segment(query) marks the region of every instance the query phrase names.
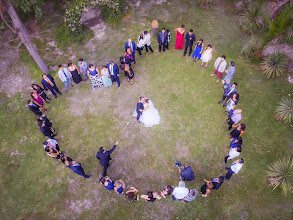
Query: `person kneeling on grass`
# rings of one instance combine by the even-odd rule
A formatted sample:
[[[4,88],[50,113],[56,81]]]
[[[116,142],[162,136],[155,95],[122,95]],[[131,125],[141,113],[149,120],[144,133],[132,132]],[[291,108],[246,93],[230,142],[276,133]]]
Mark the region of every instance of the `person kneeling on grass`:
[[[136,188],[132,187],[129,188],[131,189],[126,192],[126,196],[125,196],[128,200],[133,202],[139,200],[139,192]]]
[[[207,197],[207,195],[211,192],[214,187],[214,185],[212,181],[209,181],[205,179],[203,180],[206,182],[201,188],[201,193],[203,197]]]
[[[171,196],[172,193],[174,189],[174,186],[168,185],[166,186],[165,186],[160,194],[161,197],[166,198],[166,196]]]
[[[160,197],[158,192],[154,192],[150,191],[146,194],[148,195],[141,195],[141,198],[148,202],[153,202],[157,199],[159,200],[162,198]]]
[[[189,191],[188,195],[184,197],[184,201],[187,203],[195,199],[198,193],[196,189],[193,189],[189,190]]]
[[[66,166],[67,167],[71,169],[77,174],[83,176],[85,178],[89,178],[92,176],[90,175],[86,175],[81,164],[76,161],[72,160],[71,158],[64,155],[63,155],[61,159],[61,160]]]
[[[178,167],[178,168],[180,175],[180,179],[184,181],[192,181],[194,178],[194,173],[190,166],[186,166],[181,164],[179,161],[175,161],[176,167]]]
[[[123,191],[125,187],[125,184],[123,180],[121,179],[116,181],[115,180],[114,187],[114,191],[118,194],[123,194]]]
[[[175,201],[177,199],[180,201],[186,197],[189,193],[189,192],[188,188],[185,187],[185,183],[184,181],[180,181],[179,184],[179,186],[174,188],[173,193],[173,200]]]

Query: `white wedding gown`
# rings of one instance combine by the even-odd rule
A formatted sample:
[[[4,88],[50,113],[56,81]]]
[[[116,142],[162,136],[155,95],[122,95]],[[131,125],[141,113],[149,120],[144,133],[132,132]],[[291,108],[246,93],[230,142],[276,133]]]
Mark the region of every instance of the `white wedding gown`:
[[[158,111],[154,106],[154,105],[150,99],[149,102],[149,107],[145,112],[144,110],[141,116],[139,121],[142,123],[144,123],[145,127],[151,127],[160,123],[161,118]],[[136,109],[133,113],[133,116],[135,117],[137,116]],[[144,108],[146,108],[146,104],[144,104]]]

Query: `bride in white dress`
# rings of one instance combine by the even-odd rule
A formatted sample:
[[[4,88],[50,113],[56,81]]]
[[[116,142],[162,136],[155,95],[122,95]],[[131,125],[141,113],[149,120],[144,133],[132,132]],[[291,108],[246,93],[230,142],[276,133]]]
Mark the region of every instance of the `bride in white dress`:
[[[145,127],[151,127],[160,123],[161,118],[158,111],[154,106],[154,105],[150,99],[145,99],[144,102],[144,109],[142,114],[139,120],[142,123],[144,123]],[[136,110],[133,115],[135,117],[136,117],[135,112],[137,115]]]

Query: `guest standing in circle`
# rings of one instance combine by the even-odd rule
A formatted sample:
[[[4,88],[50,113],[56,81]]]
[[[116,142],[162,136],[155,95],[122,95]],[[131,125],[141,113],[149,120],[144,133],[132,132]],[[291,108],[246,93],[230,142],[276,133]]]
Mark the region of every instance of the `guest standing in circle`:
[[[195,62],[199,59],[201,59],[201,57],[203,50],[204,46],[203,39],[199,39],[201,40],[197,41],[197,44],[196,44],[194,52],[192,56],[194,62],[195,60]]]
[[[169,50],[169,43],[171,39],[171,33],[169,29],[168,28],[166,32],[168,36],[167,39],[166,49]]]
[[[36,115],[37,115],[41,116],[42,114],[39,108],[39,106],[33,103],[32,100],[28,100],[27,102],[29,110],[35,114]]]
[[[225,70],[227,63],[225,59],[226,58],[225,55],[222,55],[222,57],[218,57],[215,62],[214,64],[215,70],[216,71],[212,74],[210,75],[212,76],[216,76],[218,73],[218,79],[215,81],[218,82],[222,79],[221,78],[222,74]]]
[[[144,42],[146,51],[146,55],[148,55],[148,48],[154,55],[154,52],[151,46],[151,36],[146,29],[144,32]]]
[[[72,86],[73,87],[75,86],[72,83],[70,78],[72,77],[71,73],[70,72],[66,67],[62,67],[62,65],[57,66],[59,67],[58,75],[61,81],[64,82],[65,88],[65,92],[68,92],[68,84]]]
[[[213,60],[212,59],[213,54],[213,50],[212,45],[209,44],[205,49],[203,52],[201,57],[202,61],[201,65],[200,66],[201,68],[204,64],[205,63],[207,64],[203,67],[207,68],[209,61]]]
[[[243,133],[244,134],[246,126],[245,124],[241,124],[230,133],[230,137],[234,139],[234,138],[241,137],[242,137]]]
[[[103,86],[103,82],[101,78],[100,79],[100,74],[98,68],[92,64],[89,64],[89,68],[87,70],[87,74],[91,81],[91,85],[93,90],[96,88],[99,88]]]
[[[161,52],[161,48],[163,47],[163,51],[165,55],[165,51],[168,39],[168,34],[166,33],[166,29],[164,28],[162,28],[162,31],[158,33],[157,40],[157,41],[159,48],[158,54],[162,53]]]
[[[81,74],[82,73],[84,76],[85,78],[85,82],[88,78],[87,74],[88,64],[88,63],[81,58],[80,58],[78,63],[78,67]]]
[[[30,93],[30,94],[32,98],[32,102],[36,105],[42,108],[42,110],[46,112],[47,110],[47,109],[44,104],[44,99],[40,96],[38,94],[36,90],[34,90],[34,91]]]
[[[41,82],[43,86],[43,88],[47,91],[49,89],[54,97],[57,98],[57,96],[55,92],[55,90],[58,94],[62,95],[62,94],[59,90],[55,83],[54,78],[49,74],[43,74],[42,76],[43,78]]]
[[[127,64],[122,64],[121,63],[120,68],[125,71],[125,74],[128,78],[128,83],[130,80],[132,86],[134,82],[133,83],[134,74],[133,69]]]
[[[141,33],[138,39],[137,46],[137,51],[138,51],[141,58],[142,54],[141,52],[144,48],[145,42],[143,33],[142,35]]]
[[[175,29],[176,33],[176,42],[175,49],[183,49],[184,45],[184,37],[185,27],[184,25],[180,25],[182,26]]]
[[[207,197],[207,195],[211,192],[214,187],[214,185],[212,181],[209,181],[205,179],[204,180],[206,183],[202,186],[200,191],[201,191],[203,197]]]
[[[83,81],[78,68],[75,64],[71,63],[68,63],[68,69],[71,73],[73,80],[76,84],[81,83],[79,82]]]
[[[183,56],[185,56],[187,52],[189,46],[189,56],[191,55],[193,43],[196,39],[196,37],[193,33],[193,31],[191,28],[187,34],[186,33],[185,40],[186,40],[184,53]]]
[[[231,98],[227,101],[228,105],[227,104],[226,110],[228,113],[230,117],[231,117],[231,116],[239,101],[239,95],[238,93],[234,93],[232,97],[233,98]]]
[[[119,69],[117,65],[118,64],[113,63],[115,62],[111,60],[106,66],[107,67],[109,72],[111,76],[112,82],[116,81],[119,89],[120,86],[119,73]]]
[[[135,59],[136,45],[134,41],[133,41],[129,38],[127,42],[125,44],[125,52],[127,52],[127,49],[130,48],[131,50],[132,55],[134,63],[135,65],[136,61]]]
[[[102,67],[101,74],[103,82],[104,87],[108,87],[112,86],[112,82],[111,77],[107,68],[104,64]]]
[[[44,91],[44,89],[41,85],[37,84],[32,84],[32,86],[33,90],[37,90],[36,91],[39,95],[40,96],[41,96],[46,103],[50,103],[50,102],[46,100],[51,100],[46,94]]]

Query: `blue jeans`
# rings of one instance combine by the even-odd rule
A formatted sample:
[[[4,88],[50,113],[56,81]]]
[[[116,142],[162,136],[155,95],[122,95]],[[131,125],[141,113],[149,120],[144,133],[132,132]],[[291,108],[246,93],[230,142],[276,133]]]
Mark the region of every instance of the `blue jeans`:
[[[232,168],[229,168],[227,173],[225,179],[229,180],[232,176],[234,172],[230,169]]]
[[[66,80],[64,83],[66,90],[68,90],[68,82],[70,86],[71,85],[72,85],[71,79],[70,78],[66,78],[67,82]]]

